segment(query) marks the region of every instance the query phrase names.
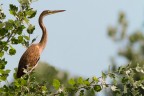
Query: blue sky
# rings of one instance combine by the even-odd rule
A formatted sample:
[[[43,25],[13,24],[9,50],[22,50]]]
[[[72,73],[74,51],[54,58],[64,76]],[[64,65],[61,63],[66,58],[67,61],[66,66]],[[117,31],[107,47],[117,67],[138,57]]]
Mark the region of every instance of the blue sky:
[[[129,28],[128,31],[129,33],[136,29],[142,29],[142,25],[144,20],[144,0],[40,0],[33,3],[32,7],[38,11],[36,17],[30,21],[36,25],[36,29],[32,37],[38,36],[37,43],[41,37],[41,30],[38,24],[38,17],[41,12],[46,9],[53,10],[58,9],[62,9],[66,10],[65,12],[48,16],[43,20],[46,26],[48,31],[48,42],[46,47],[41,56],[41,60],[49,63],[59,69],[68,71],[70,74],[75,75],[88,77],[95,76],[95,75],[99,77],[101,75],[101,71],[108,69],[110,62],[110,56],[115,56],[119,46],[115,44],[108,38],[107,33],[107,29],[109,25],[117,25],[118,12],[123,11],[126,13],[129,24]],[[21,56],[25,50],[21,45],[15,46],[17,49],[17,54],[14,56],[6,56],[8,63],[7,68],[13,69],[13,68],[17,67],[19,60]],[[17,0],[0,0],[1,3],[3,3],[3,8],[5,13],[8,13],[8,9],[9,3],[12,3],[18,5]],[[124,61],[123,60],[119,60],[121,65]],[[8,16],[9,19],[13,17]]]

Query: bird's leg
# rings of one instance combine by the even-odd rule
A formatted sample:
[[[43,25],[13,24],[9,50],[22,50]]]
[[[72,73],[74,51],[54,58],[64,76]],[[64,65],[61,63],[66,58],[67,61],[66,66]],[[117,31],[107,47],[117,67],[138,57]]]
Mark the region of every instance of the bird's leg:
[[[23,71],[24,73],[29,75],[31,72],[35,67],[36,66],[32,67],[28,66],[31,64],[28,64],[26,70],[24,67]]]
[[[26,69],[23,70],[24,73],[29,75],[37,66],[38,65],[38,61],[37,64],[33,67],[28,66],[31,64],[28,64]]]
[[[32,69],[31,67],[30,73],[37,67],[40,57],[39,57],[36,64]]]
[[[30,73],[37,67],[38,63],[33,67],[31,67],[30,71],[27,73]]]
[[[31,73],[37,66],[40,58],[40,57],[39,57],[35,66],[33,68],[32,66],[29,72]]]

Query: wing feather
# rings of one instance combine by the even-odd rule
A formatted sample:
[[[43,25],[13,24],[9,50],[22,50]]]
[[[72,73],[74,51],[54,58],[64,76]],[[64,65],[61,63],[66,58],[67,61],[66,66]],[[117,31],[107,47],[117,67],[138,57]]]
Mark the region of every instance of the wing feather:
[[[24,53],[20,59],[18,67],[17,76],[19,78],[26,73],[22,72],[25,71],[23,70],[29,68],[27,67],[31,68],[35,66],[39,60],[40,56],[39,47],[38,46],[33,44],[33,45],[30,46]]]

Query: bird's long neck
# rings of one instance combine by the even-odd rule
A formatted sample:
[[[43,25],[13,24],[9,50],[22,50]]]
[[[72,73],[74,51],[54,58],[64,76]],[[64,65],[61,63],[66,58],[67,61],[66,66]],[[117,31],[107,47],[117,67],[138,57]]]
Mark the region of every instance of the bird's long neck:
[[[39,24],[42,30],[42,35],[41,39],[39,43],[39,48],[40,46],[41,51],[45,48],[47,41],[48,35],[47,37],[48,34],[45,26],[43,22],[44,15],[43,17],[42,13],[39,18]]]

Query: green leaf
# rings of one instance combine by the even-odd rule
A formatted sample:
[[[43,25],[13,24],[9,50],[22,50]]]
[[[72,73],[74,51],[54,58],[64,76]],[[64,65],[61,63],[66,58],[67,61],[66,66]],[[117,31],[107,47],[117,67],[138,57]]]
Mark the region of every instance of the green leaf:
[[[10,5],[10,10],[17,11],[18,11],[18,7],[14,6],[16,5],[10,4],[9,7]]]
[[[17,27],[21,26],[21,21],[17,20],[16,19],[14,25]]]
[[[84,89],[89,90],[92,88],[88,85],[89,86],[85,86]]]
[[[127,88],[125,84],[124,87],[124,93],[127,93]]]
[[[99,85],[95,85],[94,88],[95,91],[98,92],[102,90],[101,86]]]
[[[18,2],[22,5],[28,5],[34,0],[18,0]]]
[[[4,70],[2,69],[0,69],[0,73],[3,74],[4,72]]]
[[[59,96],[65,96],[63,92],[61,92]]]
[[[118,72],[121,74],[126,72],[125,71],[126,68],[122,66],[118,68]]]
[[[7,70],[9,69],[5,70],[4,74],[6,74],[10,73],[11,70]]]
[[[14,81],[14,85],[17,87],[20,87],[21,86],[19,82],[18,83],[19,80],[18,79]]]
[[[6,46],[8,43],[5,41],[0,41],[0,45]]]
[[[53,85],[56,90],[58,90],[60,86],[60,84],[59,80],[55,79],[53,81]]]
[[[129,76],[128,78],[129,82],[133,84],[135,82],[133,77]]]
[[[104,80],[108,77],[107,76],[106,74],[102,72],[102,77]]]
[[[113,79],[113,84],[116,85],[117,85],[118,81],[115,79]]]
[[[25,17],[24,20],[28,25],[29,23],[29,19]]]
[[[2,50],[0,53],[0,57],[3,57],[4,53]]]
[[[28,18],[32,18],[35,17],[35,16],[37,12],[37,11],[30,9],[32,10],[27,11],[26,13],[28,16]]]
[[[124,77],[123,77],[121,81],[121,82],[125,84],[128,80],[128,78]]]
[[[0,29],[3,28],[4,24],[5,23],[0,23]]]
[[[0,36],[4,36],[8,31],[7,29],[3,28],[1,29],[0,30]]]
[[[15,15],[16,15],[17,10],[18,12],[18,7],[14,6],[16,5],[11,4],[9,5],[10,9],[9,12],[10,10],[10,14]]]
[[[71,85],[74,85],[75,84],[75,80],[74,79],[71,79],[67,82]]]
[[[16,51],[14,48],[11,48],[9,51],[10,56],[11,55],[15,55]]]
[[[7,76],[0,76],[0,81],[5,81],[7,78]]]
[[[21,86],[26,85],[27,81],[23,79],[20,79],[20,84]]]
[[[20,44],[21,43],[23,42],[23,36],[18,36],[18,40]]]
[[[7,61],[5,59],[4,57],[4,59],[0,59],[0,69],[4,69],[6,64],[7,64]]]
[[[139,66],[139,65],[138,63],[135,69],[137,72],[140,72],[142,68]]]
[[[18,44],[19,42],[19,40],[13,37],[11,40],[12,44]]]
[[[4,46],[4,50],[7,51],[8,49],[8,47],[6,46]]]
[[[77,79],[77,83],[80,84],[84,84],[84,82],[82,81],[84,81],[82,77],[80,77]]]
[[[42,92],[43,94],[46,93],[47,89],[47,87],[45,86],[40,87],[42,88]]]
[[[30,40],[29,36],[23,36],[26,40]]]
[[[13,26],[14,24],[13,20],[10,20],[6,22],[5,25],[5,29],[10,30],[12,30],[14,26]]]
[[[38,36],[32,39],[32,43],[35,42]]]
[[[24,40],[24,46],[28,48],[30,46],[29,41]]]
[[[83,83],[86,85],[90,85],[90,82],[88,80],[84,80]]]
[[[31,34],[32,34],[35,29],[35,26],[34,26],[30,24],[27,30],[28,33]]]
[[[94,80],[97,84],[99,81],[99,79],[98,78],[94,76],[93,78],[92,76],[93,82]]]
[[[83,84],[88,85],[90,85],[89,78],[85,79],[87,80],[83,80]]]
[[[113,73],[109,73],[109,77],[113,78],[114,79],[115,78],[115,74]]]
[[[4,20],[6,16],[3,11],[2,7],[2,3],[0,6],[0,19],[3,20]]]
[[[25,27],[26,26],[22,25],[18,27],[16,31],[17,34],[20,35],[22,34],[23,29],[25,29]]]
[[[79,96],[84,96],[84,90],[81,90]]]
[[[0,81],[5,81],[7,79],[8,75],[8,73],[11,71],[9,70],[0,69],[0,75],[1,73],[0,77]]]
[[[14,68],[14,72],[13,76],[15,80],[17,78],[17,74],[16,73],[18,69],[19,68]]]

